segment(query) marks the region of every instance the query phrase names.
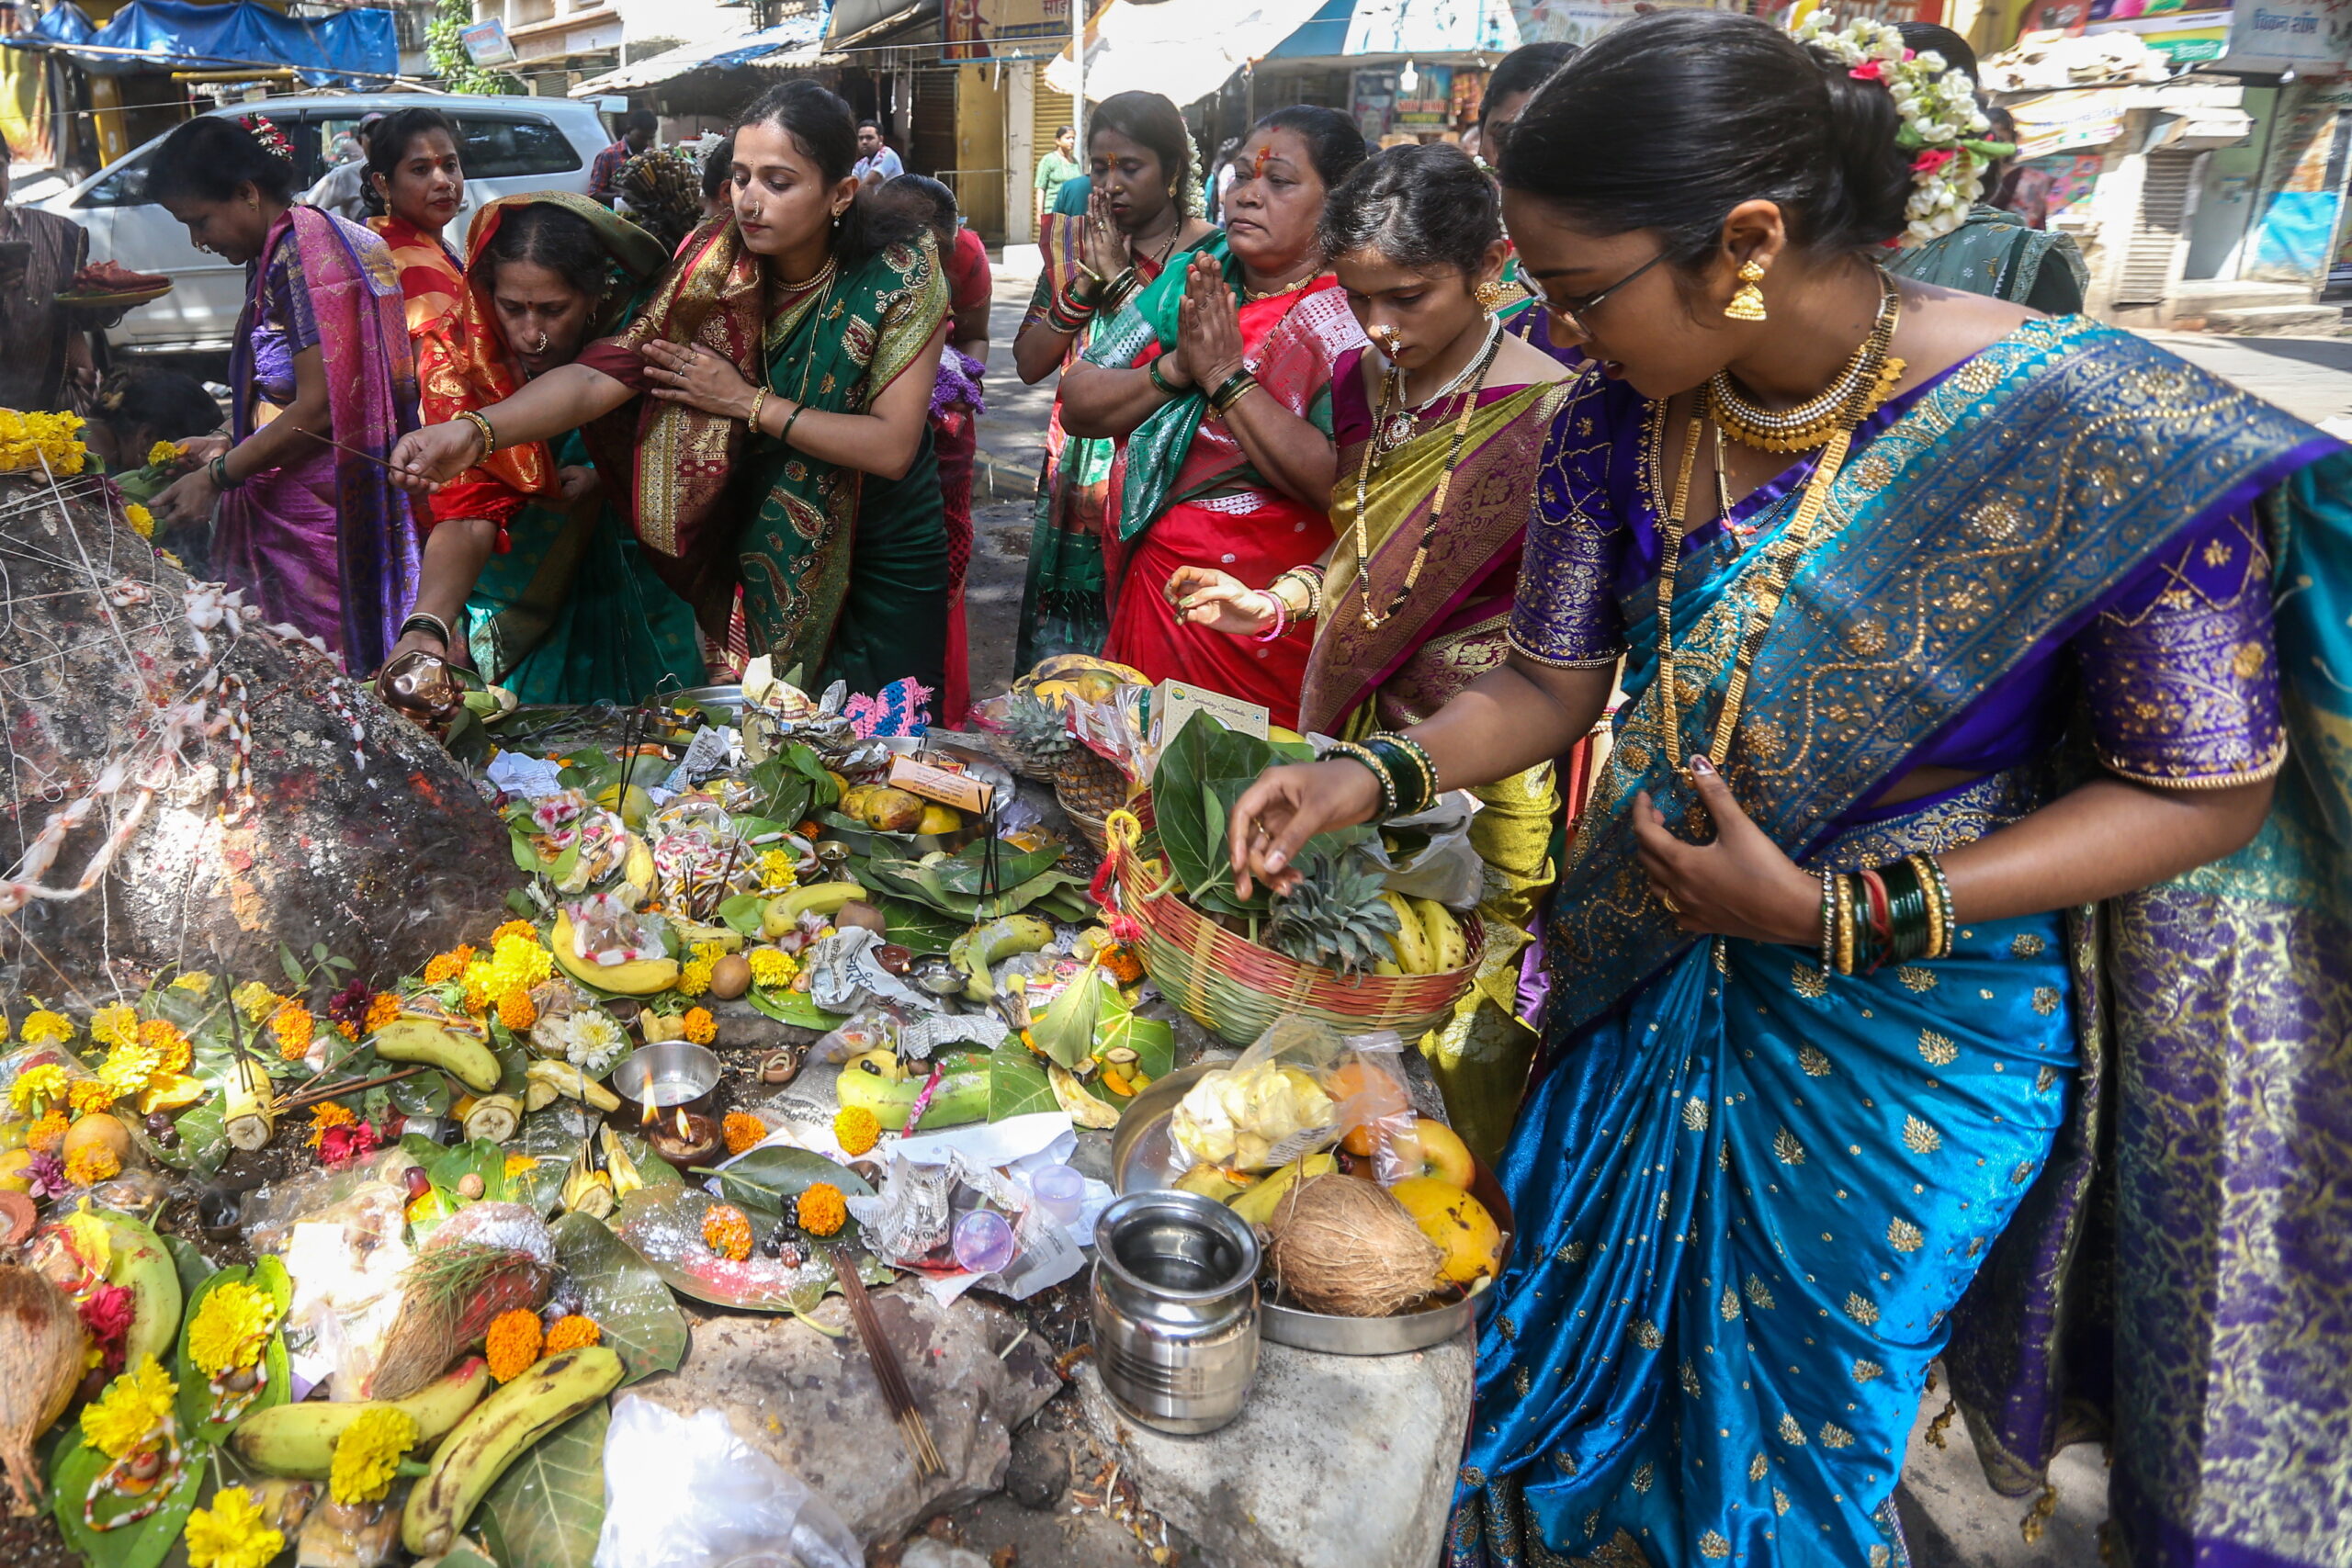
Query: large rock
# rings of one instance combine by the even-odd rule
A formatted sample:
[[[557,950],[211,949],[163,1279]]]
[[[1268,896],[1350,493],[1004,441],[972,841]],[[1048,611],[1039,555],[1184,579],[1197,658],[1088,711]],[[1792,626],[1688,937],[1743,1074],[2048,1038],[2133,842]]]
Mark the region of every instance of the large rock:
[[[1474,1348],[1467,1333],[1432,1350],[1380,1357],[1339,1357],[1266,1343],[1249,1403],[1238,1420],[1212,1435],[1188,1437],[1166,1435],[1135,1424],[1111,1401],[1091,1362],[1076,1378],[1089,1425],[1118,1456],[1144,1504],[1191,1536],[1220,1568],[1430,1568],[1438,1559],[1471,1406]]]
[[[277,980],[281,942],[307,960],[315,942],[356,963],[362,978],[390,979],[494,921],[508,888],[517,884],[503,826],[443,749],[311,649],[252,626],[192,625],[189,581],[107,513],[96,480],[67,481],[62,503],[16,479],[0,483],[0,705],[5,707],[7,774],[0,805],[0,874],[10,875],[48,821],[87,797],[120,765],[127,780],[66,834],[40,885],[53,890],[75,886],[111,830],[140,807],[141,784],[158,786],[103,879],[80,897],[31,897],[0,931],[0,986],[58,999],[112,995],[120,974],[171,964]],[[236,737],[180,725],[198,703],[206,728],[241,709],[251,730],[252,807],[224,822]],[[0,912],[19,899],[0,882]]]
[[[870,1361],[850,1324],[847,1304],[835,1296],[810,1315],[843,1337],[832,1339],[787,1316],[719,1316],[696,1325],[686,1358],[676,1371],[639,1383],[632,1391],[686,1416],[705,1408],[721,1409],[740,1436],[823,1495],[869,1549],[893,1543],[923,1518],[997,1491],[1003,1482],[1013,1432],[1060,1388],[1046,1346],[1007,1313],[969,1297],[944,1308],[910,1284],[875,1292],[876,1310],[904,1370],[946,1474],[922,1477],[885,1403]]]

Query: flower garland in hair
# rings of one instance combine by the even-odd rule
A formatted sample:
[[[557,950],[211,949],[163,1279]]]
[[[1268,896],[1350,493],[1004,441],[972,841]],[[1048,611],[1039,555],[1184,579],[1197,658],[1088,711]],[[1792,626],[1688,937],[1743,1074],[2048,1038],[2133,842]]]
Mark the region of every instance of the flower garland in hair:
[[[1825,12],[1815,9],[1795,26],[1792,36],[1845,65],[1853,79],[1881,83],[1890,91],[1902,121],[1896,144],[1911,154],[1912,190],[1905,206],[1905,233],[1896,243],[1924,243],[1961,226],[1981,192],[1985,170],[1994,160],[2015,152],[2015,145],[1984,139],[1991,124],[1976,101],[1973,81],[1933,51],[1916,53],[1905,47],[1900,32],[1892,25],[1862,19],[1834,29]]]
[[[283,131],[265,115],[257,113],[242,117],[239,122],[261,145],[269,155],[290,164],[295,161],[292,146]]]

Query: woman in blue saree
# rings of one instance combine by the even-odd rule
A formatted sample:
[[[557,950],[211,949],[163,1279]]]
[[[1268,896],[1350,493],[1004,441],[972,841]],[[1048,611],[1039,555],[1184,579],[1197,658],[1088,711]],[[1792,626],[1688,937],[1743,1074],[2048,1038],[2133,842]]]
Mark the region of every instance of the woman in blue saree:
[[[1307,835],[1556,756],[1597,721],[1617,677],[1628,698],[1554,905],[1547,1050],[1500,1170],[1520,1235],[1482,1314],[1476,1407],[1447,1550],[1455,1565],[1893,1564],[1908,1561],[1891,1500],[1929,1362],[1944,1356],[1996,1484],[2030,1490],[2080,1411],[2109,1413],[2118,1543],[2134,1563],[2331,1563],[2352,1477],[2337,1432],[2352,1383],[2322,1326],[2341,1320],[2344,1136],[2343,842],[2352,712],[2339,446],[2124,333],[1885,278],[1882,243],[1967,211],[1972,114],[1869,28],[1796,42],[1760,20],[1690,11],[1636,18],[1590,47],[1535,96],[1503,162],[1506,221],[1558,333],[1594,362],[1555,424],[1511,626],[1514,657],[1420,726],[1261,780],[1235,808],[1236,877],[1283,884]]]

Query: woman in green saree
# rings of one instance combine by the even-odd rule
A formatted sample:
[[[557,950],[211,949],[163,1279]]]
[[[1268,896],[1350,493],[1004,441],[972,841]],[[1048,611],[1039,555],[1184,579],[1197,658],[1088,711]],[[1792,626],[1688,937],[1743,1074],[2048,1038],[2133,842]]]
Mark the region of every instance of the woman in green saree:
[[[931,239],[917,220],[857,195],[854,117],[842,100],[808,82],[793,82],[761,96],[734,128],[732,212],[696,231],[627,328],[503,401],[405,439],[393,458],[413,487],[427,488],[492,450],[585,427],[601,472],[628,477],[616,487],[639,542],[664,580],[691,607],[707,639],[733,655],[764,655],[813,687],[840,678],[862,693],[910,677],[936,693],[944,681],[947,545],[927,412],[946,318],[946,291]]]
[[[396,650],[448,651],[527,704],[634,703],[663,688],[699,685],[705,670],[690,611],[652,570],[600,486],[581,437],[572,432],[552,443],[514,443],[434,494],[413,624]],[[419,330],[411,299],[424,417],[439,423],[498,402],[537,377],[574,361],[587,341],[613,329],[666,258],[656,241],[601,205],[567,192],[507,197],[486,206],[472,223],[461,290],[439,319]]]
[[[1319,562],[1253,586],[1214,566],[1180,567],[1166,584],[1184,621],[1245,638],[1270,638],[1294,620],[1316,620],[1299,709],[1301,728],[1346,739],[1424,720],[1471,682],[1500,665],[1529,507],[1566,367],[1514,333],[1494,310],[1506,250],[1494,183],[1456,147],[1406,145],[1374,153],[1329,197],[1319,239],[1351,309],[1374,345],[1343,354],[1333,367],[1332,414],[1339,461],[1329,510],[1336,541]],[[1551,839],[1561,799],[1549,760],[1481,789],[1470,836],[1486,867],[1486,946],[1477,984],[1449,1025],[1423,1041],[1456,1131],[1487,1161],[1498,1158],[1533,1055],[1534,1035],[1520,1015],[1520,969],[1532,914],[1551,879]]]

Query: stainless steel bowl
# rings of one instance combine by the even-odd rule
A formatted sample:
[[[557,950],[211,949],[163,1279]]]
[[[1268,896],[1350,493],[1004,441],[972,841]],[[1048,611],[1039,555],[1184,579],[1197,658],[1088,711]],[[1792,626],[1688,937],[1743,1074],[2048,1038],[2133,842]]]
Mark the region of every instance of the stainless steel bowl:
[[[649,1103],[657,1111],[682,1106],[695,1110],[719,1083],[721,1061],[710,1049],[684,1041],[669,1041],[639,1048],[615,1066],[607,1086],[632,1108],[614,1114],[633,1122],[641,1117]]]

